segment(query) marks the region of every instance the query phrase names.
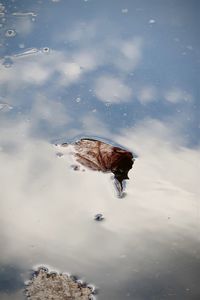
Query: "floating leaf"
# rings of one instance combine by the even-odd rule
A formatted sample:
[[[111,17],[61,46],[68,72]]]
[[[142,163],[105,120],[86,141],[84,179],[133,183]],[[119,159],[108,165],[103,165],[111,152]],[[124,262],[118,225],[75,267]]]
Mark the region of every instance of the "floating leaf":
[[[82,139],[72,144],[63,143],[59,149],[62,154],[62,147],[65,148],[69,146],[69,145],[73,145],[73,154],[77,162],[86,167],[92,170],[104,172],[109,172],[113,173],[116,180],[116,186],[120,196],[122,195],[123,187],[123,181],[128,179],[128,173],[132,166],[134,162],[134,158],[132,153],[126,150],[119,147],[114,146],[98,140],[92,139]]]

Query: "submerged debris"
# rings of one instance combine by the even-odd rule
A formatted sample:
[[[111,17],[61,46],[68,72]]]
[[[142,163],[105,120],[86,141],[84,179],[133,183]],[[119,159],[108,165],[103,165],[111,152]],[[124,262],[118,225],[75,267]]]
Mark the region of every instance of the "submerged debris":
[[[59,153],[61,153],[69,146],[73,146],[73,154],[77,162],[83,166],[93,170],[104,172],[112,172],[117,183],[116,185],[119,195],[121,195],[124,187],[122,182],[128,178],[128,173],[132,166],[134,162],[134,158],[132,153],[126,150],[106,143],[98,140],[92,139],[88,139],[84,138],[72,144],[64,143],[59,146]]]
[[[93,287],[81,282],[81,281],[74,278],[66,274],[59,274],[56,272],[49,272],[47,268],[42,267],[37,270],[34,274],[32,280],[28,281],[25,292],[28,299],[33,300],[64,300],[87,300],[94,299],[93,297],[95,289]]]

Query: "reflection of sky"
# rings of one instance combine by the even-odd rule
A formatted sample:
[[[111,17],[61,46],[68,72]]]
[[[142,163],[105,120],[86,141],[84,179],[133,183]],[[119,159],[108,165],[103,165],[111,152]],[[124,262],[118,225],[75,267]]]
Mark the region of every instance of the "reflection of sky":
[[[100,287],[100,299],[126,299],[133,299],[198,299],[200,292],[197,281],[199,258],[198,246],[199,222],[197,195],[197,163],[199,159],[199,88],[198,84],[200,59],[198,34],[199,22],[199,1],[100,1],[56,0],[50,1],[1,1],[0,8],[1,39],[0,44],[1,61],[0,70],[0,113],[1,167],[0,174],[3,187],[1,227],[0,234],[3,240],[1,265],[11,271],[10,265],[14,265],[16,270],[30,269],[33,264],[46,263],[64,271],[81,273]],[[108,177],[97,174],[95,179],[94,173],[76,174],[66,171],[66,165],[55,158],[50,145],[51,141],[73,139],[78,136],[95,136],[111,140],[127,147],[139,155],[131,180],[127,186],[127,197],[121,202],[116,200]],[[101,224],[92,224],[92,215],[102,211],[106,214],[106,221]],[[9,299],[1,285],[2,298]]]

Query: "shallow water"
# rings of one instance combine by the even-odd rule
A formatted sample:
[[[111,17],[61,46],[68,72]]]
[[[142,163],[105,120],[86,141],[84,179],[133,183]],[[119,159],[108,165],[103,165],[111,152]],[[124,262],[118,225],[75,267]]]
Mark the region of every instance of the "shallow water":
[[[51,269],[76,275],[97,287],[99,300],[121,299],[145,300],[184,299],[198,300],[200,296],[199,280],[200,274],[200,219],[198,174],[200,156],[198,114],[199,105],[197,84],[199,57],[199,42],[197,36],[197,1],[177,1],[170,2],[148,1],[55,1],[1,1],[0,8],[1,39],[0,92],[0,191],[1,197],[0,208],[0,300],[23,299],[24,281],[30,278],[33,268],[44,264]],[[88,170],[77,172],[70,168],[71,160],[57,157],[53,143],[73,141],[81,137],[98,138],[126,148],[138,155],[126,185],[125,197],[118,199],[111,174],[104,174]],[[99,222],[93,220],[98,213],[105,218]]]

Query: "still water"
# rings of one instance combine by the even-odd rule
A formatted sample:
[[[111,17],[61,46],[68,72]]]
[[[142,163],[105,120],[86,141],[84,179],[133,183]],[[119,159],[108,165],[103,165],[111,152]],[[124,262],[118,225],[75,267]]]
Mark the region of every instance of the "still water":
[[[41,0],[37,1],[7,0],[0,3],[0,168],[0,300],[23,300],[24,281],[30,278],[33,267],[44,265],[51,269],[76,275],[97,287],[99,300],[122,300],[126,299],[141,300],[200,300],[200,228],[199,185],[198,179],[200,155],[199,142],[199,45],[199,1],[117,0],[103,1],[91,0]],[[121,145],[136,154],[137,158],[127,181],[125,198],[118,198],[110,175],[92,171],[76,172],[70,168],[70,159],[57,157],[53,143],[73,141],[81,137],[98,138],[116,145]],[[102,214],[104,219],[98,223],[94,219],[96,214]]]

